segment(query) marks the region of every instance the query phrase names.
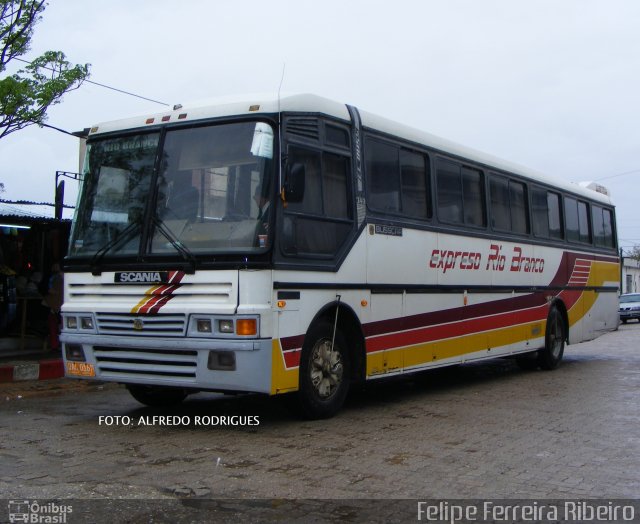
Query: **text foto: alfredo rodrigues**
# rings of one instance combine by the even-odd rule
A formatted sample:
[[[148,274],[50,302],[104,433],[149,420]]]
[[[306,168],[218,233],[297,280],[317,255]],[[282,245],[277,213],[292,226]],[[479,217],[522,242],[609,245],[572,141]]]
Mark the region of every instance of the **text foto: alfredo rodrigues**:
[[[259,416],[255,415],[197,415],[193,416],[185,415],[145,415],[137,417],[132,417],[124,415],[99,415],[98,420],[99,426],[210,426],[260,426]]]

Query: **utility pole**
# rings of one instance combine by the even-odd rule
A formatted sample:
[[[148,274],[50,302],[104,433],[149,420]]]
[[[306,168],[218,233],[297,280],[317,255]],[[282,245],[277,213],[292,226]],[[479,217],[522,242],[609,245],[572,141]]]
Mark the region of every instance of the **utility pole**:
[[[58,180],[61,178],[69,178],[77,181],[81,179],[81,174],[77,173],[62,171],[56,171],[55,180],[55,191],[54,189],[55,199],[54,217],[57,221],[62,219],[62,211],[65,206],[64,203],[64,180]]]

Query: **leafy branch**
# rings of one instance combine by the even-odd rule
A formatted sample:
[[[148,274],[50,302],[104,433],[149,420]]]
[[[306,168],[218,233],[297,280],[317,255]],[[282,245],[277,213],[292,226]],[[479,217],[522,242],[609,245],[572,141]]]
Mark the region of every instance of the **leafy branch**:
[[[0,138],[34,124],[44,125],[48,109],[60,102],[64,94],[79,88],[89,76],[89,65],[72,65],[61,51],[48,51],[29,62],[16,73],[0,79]],[[16,59],[25,62],[19,58],[28,52],[35,25],[41,18],[46,5],[44,0],[0,0],[0,73],[4,72],[9,62]]]

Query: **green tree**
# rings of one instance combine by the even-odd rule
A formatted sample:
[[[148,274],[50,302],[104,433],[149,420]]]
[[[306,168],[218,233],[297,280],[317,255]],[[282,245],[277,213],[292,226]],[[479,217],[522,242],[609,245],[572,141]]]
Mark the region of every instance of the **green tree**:
[[[57,51],[48,51],[38,57],[27,62],[19,58],[28,52],[35,25],[39,22],[46,7],[45,0],[0,0],[0,76],[0,139],[13,132],[34,124],[45,125],[47,109],[60,102],[64,94],[79,87],[89,75],[89,64],[81,65],[72,65],[66,59],[64,53]],[[28,65],[11,75],[4,74],[9,63],[16,59]]]
[[[632,259],[639,260],[640,260],[640,246],[636,245],[627,253],[627,257]]]

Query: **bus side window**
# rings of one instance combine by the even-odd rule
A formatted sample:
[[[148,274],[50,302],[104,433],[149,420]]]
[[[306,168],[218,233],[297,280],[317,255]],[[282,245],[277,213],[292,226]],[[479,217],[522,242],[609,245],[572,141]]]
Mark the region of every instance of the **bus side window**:
[[[533,231],[535,236],[542,238],[549,238],[549,224],[547,208],[547,196],[546,191],[536,188],[532,188],[531,194],[533,225]]]
[[[346,157],[325,152],[323,160],[323,207],[324,213],[327,217],[345,219],[349,219],[347,176],[349,171]]]
[[[527,192],[525,184],[511,180],[510,179],[509,185],[511,220],[511,228],[514,233],[527,234],[530,232],[529,221]]]
[[[366,167],[368,187],[368,203],[371,209],[377,210],[386,213],[397,214],[401,213],[400,204],[400,176],[398,155],[400,149],[393,145],[378,140],[368,139],[366,146]]]
[[[486,216],[484,200],[484,179],[482,171],[461,165],[448,160],[438,159],[436,176],[438,203],[438,216],[441,221],[457,224],[462,224],[481,227],[486,226]]]
[[[485,226],[486,224],[484,205],[484,197],[483,176],[481,171],[462,166],[462,173],[463,196],[464,210],[464,223],[468,225],[481,226]]]
[[[574,242],[587,243],[591,243],[591,239],[589,221],[588,206],[586,202],[579,201],[574,198],[569,197],[565,197],[564,201],[565,205],[565,213],[567,240]]]
[[[614,224],[613,216],[613,212],[609,209],[603,209],[604,233],[604,246],[609,247],[615,247],[615,238],[613,230],[613,222]]]
[[[292,164],[299,163],[305,165],[305,188],[304,197],[301,202],[290,202],[284,210],[281,245],[284,255],[310,255],[332,256],[339,250],[351,229],[352,223],[352,214],[349,204],[349,159],[345,156],[303,148],[298,146],[290,146],[288,161]]]
[[[427,167],[428,163],[426,155],[404,149],[400,149],[400,156],[401,189],[402,213],[406,216],[423,219],[431,218],[430,199],[429,183],[427,173]]]
[[[558,239],[560,240],[564,238],[562,223],[560,203],[560,195],[552,192],[547,192],[548,225],[550,238]]]
[[[366,141],[365,158],[368,198],[368,205],[373,210],[388,214],[397,215],[420,219],[426,219],[431,217],[429,188],[427,172],[427,158],[425,154],[409,150],[374,138],[368,137]]]
[[[320,152],[292,146],[289,150],[289,158],[288,162],[292,165],[298,163],[304,165],[305,169],[305,188],[303,200],[300,202],[289,202],[286,209],[291,212],[299,212],[309,214],[322,214],[322,187],[320,174],[321,172],[321,156]]]
[[[491,212],[491,224],[494,229],[506,231],[511,231],[511,221],[509,195],[508,180],[503,177],[494,176],[491,177],[490,184]]]
[[[541,188],[533,187],[531,194],[532,198],[533,228],[534,235],[541,238],[548,238],[560,240],[564,238],[561,219],[560,200],[560,195]]]
[[[446,222],[459,224],[463,223],[462,193],[462,185],[460,177],[460,167],[456,164],[442,159],[438,159],[437,164],[437,202],[438,216],[439,220]]]
[[[498,175],[492,175],[490,183],[491,215],[491,224],[494,229],[515,233],[524,234],[529,233],[528,215],[527,208],[526,189],[524,184]]]
[[[615,247],[614,244],[612,226],[613,221],[612,217],[612,213],[610,209],[606,209],[596,205],[592,205],[592,218],[594,242],[597,247]]]

